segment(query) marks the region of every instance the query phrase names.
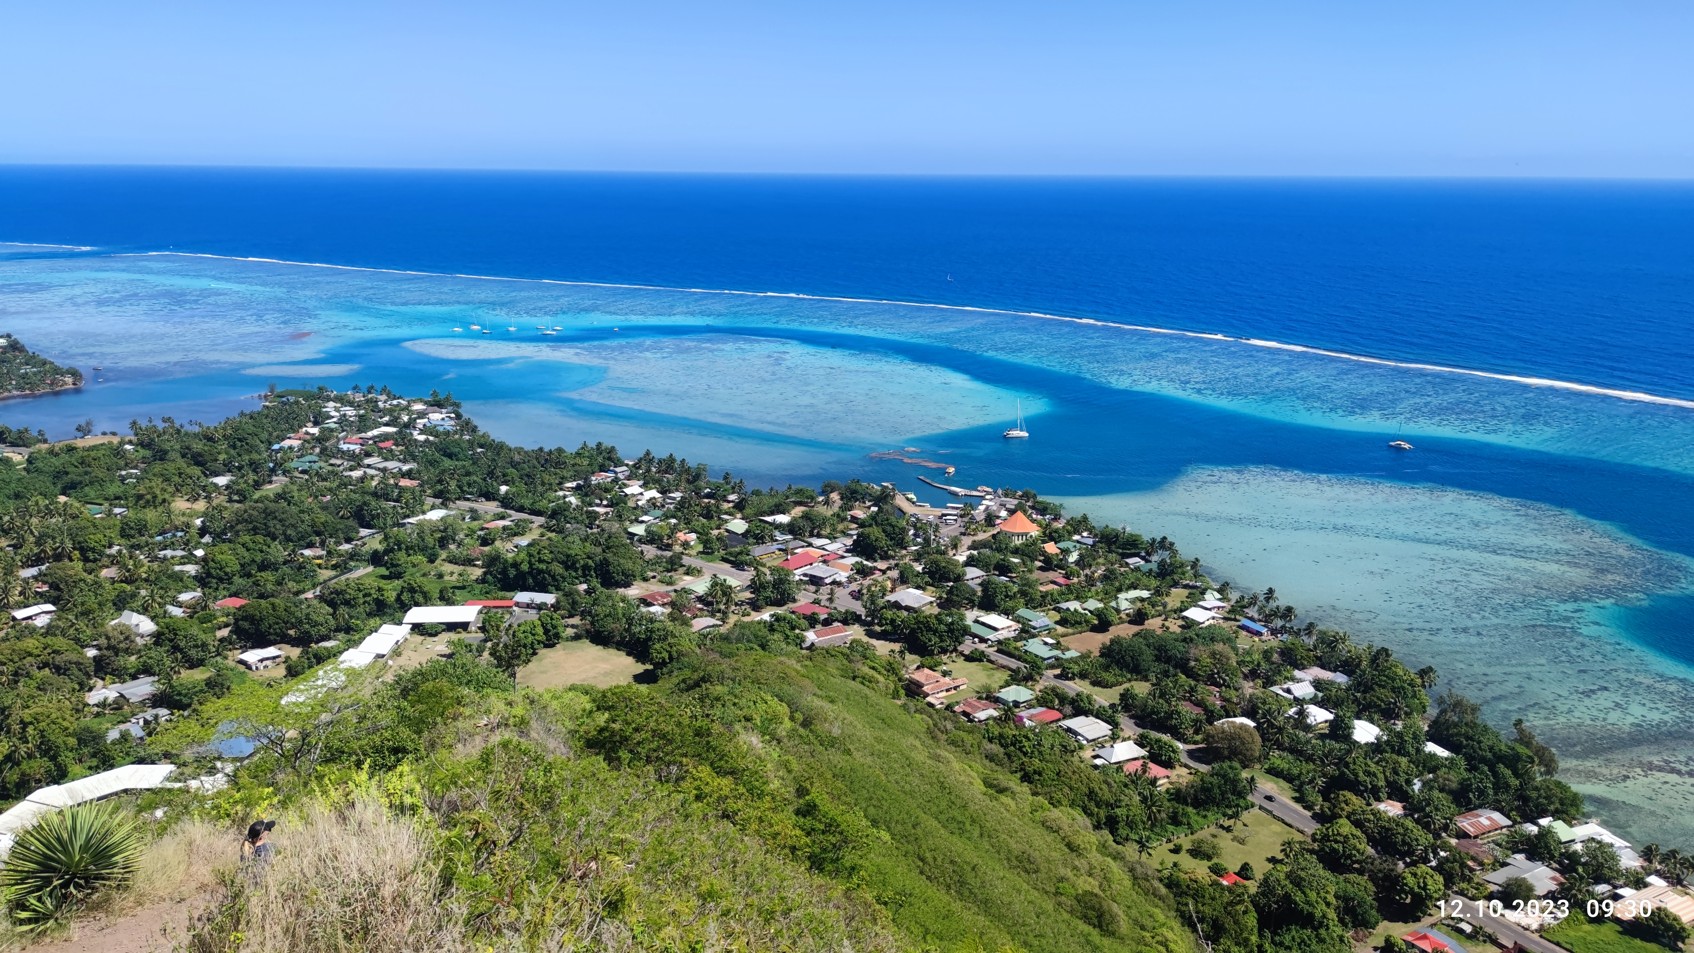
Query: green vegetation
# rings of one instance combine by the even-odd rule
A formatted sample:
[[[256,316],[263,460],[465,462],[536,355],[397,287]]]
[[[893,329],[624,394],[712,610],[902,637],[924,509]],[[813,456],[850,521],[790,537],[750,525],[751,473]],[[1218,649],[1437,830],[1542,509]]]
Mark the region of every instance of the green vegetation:
[[[1210,829],[1178,840],[1169,847],[1160,848],[1155,857],[1162,864],[1169,863],[1185,870],[1207,871],[1212,861],[1222,862],[1229,871],[1238,871],[1245,862],[1255,873],[1269,870],[1282,852],[1282,845],[1293,836],[1288,827],[1266,814],[1252,810],[1222,830]],[[1215,857],[1207,858],[1195,853],[1191,846],[1202,841],[1215,842],[1217,850]],[[1179,845],[1182,849],[1180,853],[1173,852]]]
[[[0,896],[9,911],[14,925],[23,932],[36,932],[60,922],[104,891],[124,886],[134,877],[140,861],[141,841],[134,822],[111,806],[87,804],[48,814],[23,831],[0,868]]]
[[[569,451],[516,449],[479,432],[447,394],[416,402],[370,387],[349,394],[297,391],[217,426],[136,421],[125,444],[43,447],[0,470],[0,604],[9,609],[50,602],[57,612],[0,631],[0,797],[144,758],[178,764],[180,780],[214,769],[213,744],[242,739],[255,749],[222,792],[147,794],[171,811],[155,852],[198,830],[280,815],[280,853],[261,880],[229,871],[189,947],[195,950],[582,948],[676,949],[1191,950],[1197,937],[1213,953],[1339,953],[1392,917],[1412,921],[1448,892],[1482,892],[1451,840],[1459,810],[1494,807],[1517,819],[1574,818],[1583,805],[1527,725],[1502,734],[1460,695],[1428,696],[1435,674],[1306,622],[1268,591],[1235,596],[1170,543],[1068,515],[1026,490],[1005,499],[1040,522],[1033,539],[902,516],[891,490],[856,482],[763,491],[673,457],[626,460],[604,444]],[[915,660],[969,680],[948,704],[1016,683],[1063,716],[1094,716],[1179,775],[1166,783],[1101,764],[1060,729],[1021,727],[1004,708],[980,725],[906,697],[903,686]],[[971,609],[1052,620],[1097,655],[1040,659],[1018,638],[958,655]],[[1572,896],[1592,882],[1641,882],[1599,841],[1568,849],[1549,831],[1506,834],[1503,843],[1560,866]],[[349,650],[414,607],[489,600],[470,639],[423,624],[382,664]],[[1261,771],[1322,824],[1309,844],[1254,807]],[[1231,623],[1193,624],[1180,613],[1198,603],[1256,619],[1281,639],[1244,641]],[[830,622],[889,641],[801,652],[805,631]],[[776,564],[817,536],[807,555],[851,576],[817,585]],[[285,666],[251,674],[231,664],[242,649],[283,648]],[[907,612],[883,600],[905,586],[925,590],[935,605]],[[1648,845],[1647,867],[1680,878],[1688,862]],[[1329,720],[1296,709],[1284,684],[1298,679]],[[1403,801],[1403,818],[1374,805]]]
[[[278,826],[280,854],[258,890],[236,877],[201,927],[195,949],[216,949],[236,933],[284,929],[269,921],[303,921],[298,936],[275,940],[274,950],[339,949],[368,932],[366,949],[465,948],[480,944],[598,945],[614,937],[641,948],[690,948],[711,939],[730,948],[842,949],[1188,950],[1191,942],[1161,900],[1151,872],[1074,812],[1047,804],[981,755],[983,732],[923,707],[898,704],[899,667],[862,649],[799,657],[746,648],[679,661],[656,687],[585,688],[519,694],[470,654],[434,661],[390,681],[353,680],[306,706],[278,705],[279,689],[250,682],[156,736],[155,744],[191,759],[195,745],[242,719],[277,722],[236,788],[215,797],[213,811],[263,802],[298,820]],[[381,925],[361,899],[372,883],[394,880],[420,896]],[[336,918],[310,915],[302,897],[318,904],[353,908]],[[361,805],[325,813],[325,803]]]
[[[62,366],[32,352],[14,336],[0,333],[0,398],[37,394],[78,387],[83,383],[83,377],[80,371]]]
[[[1618,923],[1608,920],[1591,921],[1579,914],[1573,914],[1543,933],[1546,938],[1575,953],[1664,953],[1665,947],[1629,934]]]

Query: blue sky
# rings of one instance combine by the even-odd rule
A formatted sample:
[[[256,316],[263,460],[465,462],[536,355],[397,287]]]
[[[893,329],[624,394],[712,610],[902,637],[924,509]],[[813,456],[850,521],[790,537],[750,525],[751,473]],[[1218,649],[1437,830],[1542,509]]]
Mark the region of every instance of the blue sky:
[[[91,1],[9,5],[0,39],[0,162],[171,163],[728,171],[983,173],[1694,176],[1694,3],[1676,2],[1226,2],[851,2],[535,2],[528,0],[272,3]]]

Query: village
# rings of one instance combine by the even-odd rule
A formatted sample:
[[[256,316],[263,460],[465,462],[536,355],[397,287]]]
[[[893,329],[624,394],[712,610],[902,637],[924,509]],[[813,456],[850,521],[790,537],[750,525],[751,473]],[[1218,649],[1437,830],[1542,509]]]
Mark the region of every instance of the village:
[[[1630,844],[1582,815],[1582,799],[1555,778],[1556,758],[1525,729],[1504,737],[1459,696],[1430,697],[1435,677],[1302,619],[1270,591],[1242,593],[1209,578],[1171,542],[1093,523],[1028,494],[999,493],[936,508],[891,485],[829,484],[817,490],[759,491],[670,458],[623,459],[606,446],[522,456],[476,431],[450,398],[411,399],[377,390],[285,393],[208,439],[170,422],[58,453],[40,447],[18,457],[5,520],[8,627],[0,641],[10,707],[50,706],[67,725],[58,736],[22,735],[1,773],[14,806],[0,815],[0,855],[45,812],[169,786],[216,791],[265,740],[231,733],[180,769],[166,760],[172,727],[240,683],[278,684],[281,705],[310,706],[355,679],[388,679],[437,659],[474,656],[529,689],[649,682],[687,653],[753,645],[768,651],[870,655],[899,667],[905,694],[887,702],[979,733],[1042,797],[1072,806],[1158,869],[1176,895],[1203,899],[1202,927],[1218,931],[1272,870],[1313,870],[1332,900],[1327,914],[1356,947],[1440,951],[1681,948],[1694,921],[1694,855]],[[1316,929],[1290,913],[1258,910],[1260,931]],[[105,479],[69,478],[78,467]]]

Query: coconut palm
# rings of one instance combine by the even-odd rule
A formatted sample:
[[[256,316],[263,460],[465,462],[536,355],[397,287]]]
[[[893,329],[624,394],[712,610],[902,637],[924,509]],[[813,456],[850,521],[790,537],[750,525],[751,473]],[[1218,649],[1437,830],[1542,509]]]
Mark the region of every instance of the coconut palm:
[[[20,834],[0,872],[0,897],[10,909],[14,924],[23,932],[37,931],[58,922],[103,889],[120,886],[132,879],[139,865],[142,847],[139,833],[131,820],[109,805],[84,804],[46,816]]]
[[[1678,879],[1678,870],[1685,865],[1686,861],[1681,851],[1676,848],[1662,850],[1660,858],[1660,868],[1672,879]]]

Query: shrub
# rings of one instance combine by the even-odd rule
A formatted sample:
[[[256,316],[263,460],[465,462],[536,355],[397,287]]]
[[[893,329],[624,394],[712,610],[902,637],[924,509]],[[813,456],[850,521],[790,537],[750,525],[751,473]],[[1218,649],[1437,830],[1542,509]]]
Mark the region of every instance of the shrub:
[[[1211,861],[1219,857],[1221,852],[1220,845],[1215,837],[1205,837],[1194,840],[1188,847],[1188,853],[1197,859]]]
[[[1230,871],[1227,865],[1220,861],[1214,860],[1209,863],[1207,869],[1212,875],[1220,878]]]
[[[22,931],[33,932],[59,922],[102,890],[127,884],[135,875],[140,860],[141,842],[134,824],[110,805],[80,805],[44,817],[20,834],[0,872],[0,896],[9,908],[13,922]]]

